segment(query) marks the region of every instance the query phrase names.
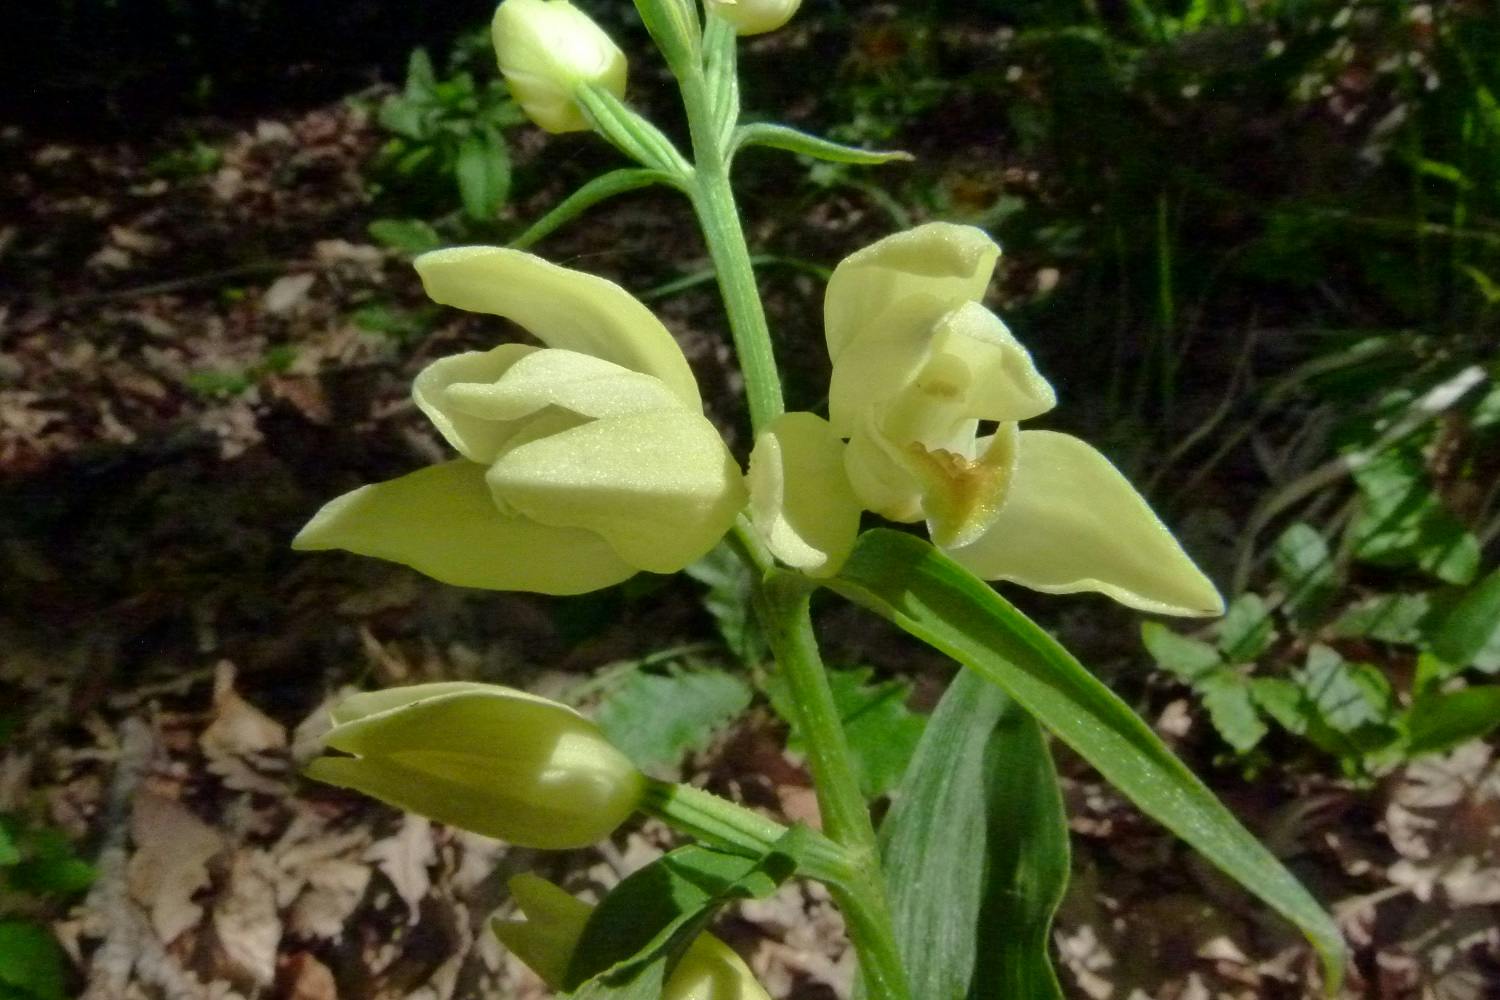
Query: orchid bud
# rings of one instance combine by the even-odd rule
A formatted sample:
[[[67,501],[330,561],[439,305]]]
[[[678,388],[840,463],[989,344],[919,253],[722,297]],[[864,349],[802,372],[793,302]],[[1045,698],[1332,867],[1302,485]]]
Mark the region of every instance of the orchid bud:
[[[450,825],[526,847],[570,850],[607,838],[638,806],[644,791],[645,777],[592,723],[569,707],[519,690],[476,683],[450,682],[411,686],[351,696],[333,710],[334,727],[326,736],[327,745],[350,756],[321,756],[306,767],[308,777],[364,793],[398,807]]]
[[[708,8],[722,18],[730,23],[743,35],[762,34],[779,28],[790,20],[800,6],[801,0],[707,0]]]
[[[596,23],[566,0],[504,0],[494,14],[491,31],[500,69],[517,101],[530,119],[545,130],[555,133],[589,130],[590,124],[579,107],[574,94],[582,85],[599,85],[620,98],[626,89],[627,69],[625,54]]]
[[[509,881],[510,891],[527,919],[523,921],[494,921],[491,928],[503,944],[532,969],[550,988],[560,991],[566,987],[566,975],[593,907],[536,875],[521,874]],[[720,940],[704,932],[693,941],[671,973],[661,993],[661,1000],[771,1000],[740,957]]]

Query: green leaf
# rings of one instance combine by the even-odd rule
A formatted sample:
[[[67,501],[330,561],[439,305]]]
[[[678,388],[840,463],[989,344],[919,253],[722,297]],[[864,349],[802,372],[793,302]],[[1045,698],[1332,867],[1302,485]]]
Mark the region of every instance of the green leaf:
[[[510,158],[503,139],[493,127],[484,127],[466,136],[460,145],[454,169],[461,200],[467,215],[477,221],[493,221],[509,195],[511,180]]]
[[[1287,731],[1295,735],[1306,735],[1316,720],[1316,712],[1300,687],[1291,679],[1276,677],[1257,677],[1249,680],[1248,687],[1253,702]]]
[[[1263,600],[1256,594],[1246,593],[1235,597],[1219,627],[1218,646],[1229,663],[1252,663],[1269,648],[1276,636],[1272,620]]]
[[[1500,634],[1500,569],[1478,583],[1463,596],[1443,620],[1433,637],[1432,650],[1448,662],[1460,666],[1471,664]]]
[[[779,149],[829,162],[862,165],[878,165],[892,162],[913,160],[911,154],[901,151],[873,151],[845,145],[815,136],[784,126],[763,123],[743,126],[736,130],[733,142],[733,151],[738,151],[747,147],[760,146]]]
[[[567,978],[573,989],[596,977],[605,984],[617,988],[650,971],[658,960],[674,961],[711,920],[719,907],[735,899],[764,898],[795,872],[795,840],[807,836],[807,831],[792,829],[773,850],[754,858],[695,845],[676,849],[622,880],[591,914],[572,959]]]
[[[1394,713],[1393,696],[1388,682],[1378,669],[1368,664],[1350,664],[1341,657],[1338,652],[1324,645],[1315,645],[1309,649],[1303,670],[1299,674],[1297,681],[1323,721],[1340,733],[1351,733],[1363,725],[1388,723]]]
[[[1189,684],[1194,684],[1208,673],[1224,668],[1224,663],[1215,646],[1182,635],[1157,622],[1142,622],[1141,633],[1144,644],[1157,664]]]
[[[368,225],[367,230],[372,238],[380,245],[414,255],[440,248],[443,244],[442,238],[430,224],[418,219],[396,219],[389,218],[375,220]]]
[[[829,670],[829,681],[847,738],[862,792],[868,798],[875,798],[895,787],[906,770],[926,726],[926,720],[906,707],[911,691],[911,684],[893,679],[871,685],[872,667]],[[767,683],[767,693],[775,710],[793,729],[787,746],[795,752],[802,752],[806,746],[795,722],[797,714],[790,703],[791,691],[782,674],[777,672]]]
[[[686,567],[686,574],[709,588],[703,599],[704,607],[714,619],[720,634],[729,650],[743,663],[750,665],[765,662],[769,655],[767,645],[751,605],[752,576],[750,570],[727,543],[721,544],[698,561]]]
[[[0,867],[6,867],[14,865],[21,860],[21,855],[16,846],[12,834],[12,829],[5,816],[0,815]]]
[[[973,980],[985,880],[982,845],[987,835],[986,750],[1008,699],[1004,692],[969,671],[961,671],[940,700],[880,829],[883,862],[894,926],[913,997],[965,997]]]
[[[1068,877],[1068,836],[1055,773],[1040,729],[1002,690],[972,672],[962,670],[953,680],[932,717],[881,830],[882,852],[894,922],[913,997],[1008,996],[1034,998],[1061,997],[1048,958],[1048,927]]]
[[[1254,748],[1269,731],[1256,710],[1250,687],[1246,679],[1231,671],[1225,670],[1204,678],[1196,687],[1214,727],[1225,741],[1239,753],[1245,753]]]
[[[1394,451],[1381,455],[1353,473],[1364,500],[1363,508],[1350,528],[1357,557],[1383,565],[1414,565],[1449,583],[1468,584],[1479,570],[1480,542],[1442,505],[1432,488],[1419,457],[1406,452]]]
[[[1447,605],[1438,595],[1428,592],[1380,595],[1360,601],[1345,610],[1331,626],[1332,636],[1344,638],[1367,638],[1379,641],[1407,645],[1425,645]]]
[[[63,1000],[66,957],[57,941],[45,927],[28,920],[0,920],[0,988],[8,988],[18,996],[31,1000]]]
[[[47,827],[33,827],[17,833],[16,838],[20,858],[7,875],[8,884],[13,889],[38,895],[72,896],[88,888],[97,876],[94,867],[78,857],[72,843],[61,831]]]
[[[1419,697],[1408,711],[1406,718],[1408,737],[1407,751],[1411,756],[1444,751],[1463,743],[1483,737],[1500,725],[1500,685],[1488,685]]]
[[[1288,526],[1275,543],[1273,554],[1279,577],[1286,593],[1284,607],[1296,622],[1305,623],[1323,608],[1337,587],[1337,576],[1330,548],[1321,533],[1303,521]]]
[[[1187,841],[1237,881],[1303,930],[1323,959],[1327,990],[1334,993],[1342,977],[1344,947],[1334,923],[1305,889],[1161,742],[1152,730],[1053,639],[981,581],[921,539],[890,530],[866,532],[840,575],[830,585],[1005,689],[1027,711],[1081,755],[1140,808]]]
[[[586,183],[566,199],[535,222],[509,244],[514,249],[527,249],[577,217],[590,208],[610,198],[653,185],[678,186],[671,175],[658,170],[633,168],[613,170]]]
[[[661,765],[675,765],[688,751],[704,747],[718,730],[736,718],[749,706],[753,693],[745,681],[718,669],[679,670],[665,675],[636,671],[602,699],[595,718],[607,737],[639,767],[646,771]]]
[[[1048,954],[1052,918],[1066,891],[1070,870],[1069,832],[1058,778],[1041,728],[1013,701],[1007,700],[987,753],[989,797],[988,863],[975,982],[968,993],[971,1000],[1000,996],[1062,1000],[1062,992]],[[977,676],[964,670],[962,676]]]
[[[414,99],[427,99],[432,96],[436,83],[436,76],[429,56],[425,49],[420,47],[413,50],[409,57],[404,91],[407,96]]]
[[[663,995],[670,958],[664,954],[653,959],[627,980],[617,985],[612,985],[604,979],[592,979],[575,991],[566,995],[573,1000],[659,1000]]]

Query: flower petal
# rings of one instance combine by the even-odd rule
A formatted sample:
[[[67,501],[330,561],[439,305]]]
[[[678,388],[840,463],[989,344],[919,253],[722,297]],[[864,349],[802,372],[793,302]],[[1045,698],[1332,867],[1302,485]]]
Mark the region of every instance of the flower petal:
[[[602,419],[552,433],[509,450],[497,460],[486,475],[497,503],[558,527],[584,528],[605,538],[626,562],[654,572],[675,572],[709,551],[723,537],[747,499],[740,469],[713,425],[699,414],[677,409]]]
[[[439,359],[426,366],[414,380],[412,392],[414,402],[453,448],[470,461],[486,465],[492,462],[514,429],[480,417],[452,404],[448,395],[452,386],[467,384],[494,384],[525,356],[539,352],[536,347],[518,344],[504,344],[485,352],[467,352]]]
[[[702,404],[693,374],[672,335],[646,307],[619,285],[591,274],[560,267],[525,252],[496,247],[472,246],[431,251],[416,258],[415,266],[431,299],[443,305],[510,318],[549,347],[580,352],[659,378],[690,408],[699,412]]]
[[[983,578],[1007,580],[1048,593],[1099,591],[1127,605],[1149,612],[1193,616],[1221,615],[1224,606],[1218,593],[1123,475],[1098,451],[1076,437],[1048,431],[1028,431],[1020,433],[1019,462],[1004,504],[988,533],[972,544],[951,550],[950,555]]]
[[[292,542],[295,549],[307,550],[341,549],[402,563],[448,584],[498,590],[519,590],[558,595],[584,593],[621,582],[637,572],[598,535],[574,528],[550,526],[522,517],[504,517],[496,507],[484,479],[485,467],[460,460],[425,468],[398,479],[364,486],[326,504]]]
[[[665,409],[684,409],[683,403],[661,380],[596,357],[567,350],[546,349],[534,351],[511,366],[498,381],[486,383],[468,382],[447,385],[444,394],[445,404],[469,417],[489,422],[521,420],[551,406],[585,417],[600,418]]]
[[[837,266],[828,284],[825,300],[825,330],[830,358],[836,362],[850,342],[883,323],[882,315],[906,298],[916,295],[929,297],[943,304],[939,315],[966,301],[978,301],[983,297],[1001,250],[988,235],[976,227],[942,223],[930,223],[887,237],[847,257]]]
[[[941,547],[961,546],[977,540],[988,531],[1003,510],[1018,462],[1018,428],[1014,422],[1000,424],[995,435],[975,442],[978,452],[976,457],[946,449],[929,450],[918,444],[908,445],[905,459],[922,491],[922,507],[933,542]]]
[[[973,418],[1002,421],[1020,421],[1040,415],[1056,405],[1056,395],[1051,385],[1037,370],[1030,354],[995,314],[977,302],[967,302],[955,309],[938,324],[932,343],[934,361],[943,360],[967,373],[967,382],[962,386],[965,413]],[[928,373],[925,369],[916,381],[921,385]]]
[[[867,412],[865,419],[854,431],[848,442],[844,455],[845,472],[861,505],[887,519],[899,522],[914,522],[922,519],[921,487],[896,445],[889,441],[879,429],[873,413]]]
[[[851,552],[858,530],[861,508],[844,470],[844,444],[824,419],[805,411],[781,414],[756,440],[750,459],[747,481],[750,494],[750,518],[771,552],[783,563],[818,577],[835,574]]]

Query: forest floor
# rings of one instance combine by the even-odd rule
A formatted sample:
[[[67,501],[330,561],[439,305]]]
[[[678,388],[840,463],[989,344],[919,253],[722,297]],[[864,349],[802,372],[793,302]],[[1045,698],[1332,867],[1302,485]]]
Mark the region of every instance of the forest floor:
[[[75,965],[73,985],[85,998],[530,998],[546,993],[486,932],[511,873],[536,869],[579,891],[603,890],[663,848],[662,829],[631,826],[597,849],[542,856],[456,832],[298,776],[317,750],[329,703],[351,689],[441,678],[481,678],[559,694],[610,665],[714,635],[694,584],[665,582],[646,598],[570,602],[453,590],[381,562],[290,553],[287,542],[318,504],[357,484],[391,476],[442,454],[406,398],[410,378],[427,359],[493,341],[494,325],[452,312],[430,316],[406,259],[367,238],[366,167],[381,139],[362,111],[342,104],[245,123],[206,122],[221,157],[203,173],[178,173],[157,143],[78,144],[0,132],[5,214],[0,233],[0,411],[0,691],[14,727],[0,752],[0,809],[58,828],[97,869],[92,886],[69,902],[7,901],[49,923]],[[1348,996],[1469,1000],[1500,996],[1500,763],[1484,743],[1404,766],[1371,788],[1316,774],[1268,769],[1252,780],[1217,762],[1202,711],[1177,687],[1150,681],[1128,619],[1087,598],[1047,620],[1105,674],[1129,676],[1127,698],[1335,912],[1355,951]],[[1076,998],[1172,1000],[1309,997],[1313,960],[1299,937],[1059,750],[1074,845],[1074,880],[1054,934],[1066,989]],[[798,885],[726,916],[717,932],[743,952],[774,997],[847,997],[852,968],[837,914],[818,890]],[[540,249],[641,288],[706,266],[680,205],[652,196],[623,200]],[[817,821],[808,778],[772,712],[759,706],[684,763],[681,775],[789,820]],[[701,287],[654,304],[681,340],[737,452],[746,448],[729,417],[737,391],[712,291]],[[934,702],[946,666],[861,617],[830,609],[821,620],[837,659],[916,679],[919,706]],[[830,263],[885,223],[858,199],[831,193],[792,223],[757,225],[752,237]],[[811,277],[784,275],[785,300],[770,303],[792,368],[817,371],[822,342],[807,315],[819,292]],[[420,319],[379,332],[360,323],[374,303],[385,315]],[[531,218],[561,192],[545,188],[510,211]]]

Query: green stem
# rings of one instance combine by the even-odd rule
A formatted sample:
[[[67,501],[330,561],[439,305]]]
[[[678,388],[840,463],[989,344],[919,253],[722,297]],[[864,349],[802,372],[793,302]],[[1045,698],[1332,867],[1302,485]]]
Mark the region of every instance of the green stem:
[[[640,810],[705,843],[732,852],[758,855],[774,850],[789,832],[787,827],[735,803],[693,786],[649,779]],[[843,849],[822,835],[812,831],[805,831],[808,835],[798,856],[799,867],[805,875],[825,882],[843,884],[855,877]]]
[[[690,195],[713,260],[746,387],[753,431],[758,433],[785,410],[770,335],[729,176],[729,166],[721,140],[724,124],[715,120],[713,104],[702,72],[684,74],[681,84],[692,140],[695,169]]]
[[[858,953],[867,993],[874,1000],[911,1000],[880,875],[878,842],[854,770],[843,726],[816,643],[809,612],[810,583],[804,577],[775,571],[768,553],[741,524],[738,533],[742,555],[758,570],[753,600],[774,655],[786,677],[805,744],[826,834],[845,852],[845,877],[827,880],[830,892],[844,915],[850,940]],[[735,100],[716,101],[701,63],[678,74],[691,135],[695,166],[689,192],[714,263],[743,375],[753,428],[758,434],[785,410],[770,335],[729,176],[729,147],[736,122],[721,119],[736,115]],[[732,72],[732,63],[716,66],[715,73]],[[715,38],[716,43],[733,43],[732,36]]]
[[[830,891],[845,916],[849,935],[860,955],[863,976],[869,995],[880,1000],[908,1000],[910,996],[884,892],[877,839],[853,766],[847,739],[813,632],[809,609],[810,585],[806,578],[776,571],[755,584],[754,603],[768,641],[790,689],[820,808],[825,833],[846,852],[852,876],[842,884],[829,884]]]

